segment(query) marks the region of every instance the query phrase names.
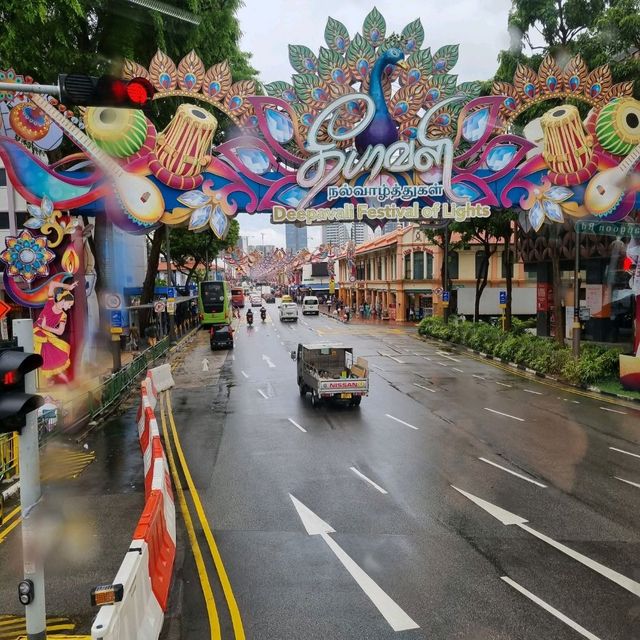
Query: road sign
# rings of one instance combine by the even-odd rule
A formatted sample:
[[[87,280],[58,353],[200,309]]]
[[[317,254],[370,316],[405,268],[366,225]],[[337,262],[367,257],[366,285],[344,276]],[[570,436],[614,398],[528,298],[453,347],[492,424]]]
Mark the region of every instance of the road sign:
[[[448,303],[450,300],[450,292],[448,291],[442,291],[442,301]]]
[[[117,294],[113,293],[105,294],[105,306],[109,309],[121,309],[123,302],[121,297]]]
[[[0,300],[0,319],[4,318],[10,311],[11,310],[11,306],[4,302],[5,301]]]
[[[168,300],[167,305],[167,312],[170,314],[175,314],[176,309],[176,305],[175,301],[171,300]]]
[[[165,310],[165,305],[163,301],[159,300],[154,303],[154,312],[157,313],[163,313]]]
[[[442,292],[443,294],[443,289],[440,287],[438,287],[434,289],[434,292],[436,296],[441,296]]]
[[[116,311],[111,311],[111,327],[116,328],[122,328],[123,325],[122,312],[118,310]]]
[[[507,292],[503,290],[499,290],[499,304],[502,305],[506,305],[507,303]]]
[[[176,289],[173,287],[168,287],[167,290],[167,299],[170,300],[175,300],[176,296]]]
[[[614,236],[636,238],[640,238],[640,224],[617,222],[578,221],[575,226],[580,233],[590,233],[609,236]]]

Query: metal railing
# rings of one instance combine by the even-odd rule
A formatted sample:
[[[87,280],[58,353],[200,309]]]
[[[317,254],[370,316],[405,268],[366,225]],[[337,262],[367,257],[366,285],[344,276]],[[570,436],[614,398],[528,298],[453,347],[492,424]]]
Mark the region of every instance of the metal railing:
[[[0,435],[0,481],[8,479],[18,474],[19,448],[19,442],[18,433],[12,433]]]

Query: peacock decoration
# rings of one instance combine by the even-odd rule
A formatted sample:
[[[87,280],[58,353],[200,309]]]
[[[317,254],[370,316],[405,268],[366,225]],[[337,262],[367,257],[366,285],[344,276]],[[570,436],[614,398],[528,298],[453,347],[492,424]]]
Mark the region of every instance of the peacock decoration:
[[[321,47],[317,55],[304,45],[289,45],[289,60],[295,72],[290,82],[278,81],[265,85],[266,94],[287,101],[298,116],[300,133],[303,139],[319,113],[335,99],[348,94],[366,93],[375,103],[375,114],[370,126],[354,141],[359,150],[370,144],[390,144],[399,139],[408,140],[416,136],[416,128],[422,115],[443,100],[458,95],[461,100],[436,110],[430,122],[428,136],[435,138],[455,136],[457,117],[464,103],[478,96],[481,88],[479,82],[457,83],[457,75],[451,73],[458,59],[458,45],[445,45],[433,53],[428,47],[422,48],[426,34],[419,18],[404,27],[399,35],[387,35],[386,20],[375,7],[364,19],[362,32],[351,37],[344,23],[329,17],[324,32],[326,47]],[[364,104],[354,98],[341,115],[335,130],[345,134],[362,116]],[[305,154],[298,141],[292,140],[289,147]],[[347,140],[341,143],[345,147],[352,143]]]

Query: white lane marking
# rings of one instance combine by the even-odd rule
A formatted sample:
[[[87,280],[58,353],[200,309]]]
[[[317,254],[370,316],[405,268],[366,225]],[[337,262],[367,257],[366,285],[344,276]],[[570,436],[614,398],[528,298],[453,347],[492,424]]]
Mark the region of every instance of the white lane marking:
[[[430,361],[433,359],[427,356],[422,356],[425,360]]]
[[[405,362],[395,357],[390,354],[379,351],[378,350],[378,354],[381,356],[386,357],[395,361],[400,364],[405,364]]]
[[[374,364],[369,365],[373,368],[383,371],[385,370],[383,369],[381,369],[383,368],[379,366]]]
[[[419,428],[404,421],[389,414],[385,414],[385,416],[395,421],[411,428],[415,430],[419,430]]]
[[[434,393],[436,393],[436,391],[435,390],[425,386],[417,383],[413,383],[413,385],[424,390]]]
[[[448,363],[440,362],[440,361],[436,363],[442,366],[447,367],[449,366]]]
[[[292,419],[288,417],[288,421],[301,431],[305,433],[307,433],[306,429],[304,428]]]
[[[489,460],[483,457],[479,457],[478,459],[488,464],[498,468],[506,472],[540,487],[543,488],[547,488],[547,486],[543,484],[528,477],[513,471],[496,463]]]
[[[241,370],[241,374],[246,378],[248,378],[249,377],[247,373],[243,370]]]
[[[638,483],[633,482],[617,476],[614,476],[614,478],[622,482],[626,483],[635,487],[640,488],[640,484]]]
[[[618,452],[631,456],[635,457],[640,458],[640,455],[633,453],[620,449],[613,447],[609,447],[609,449],[614,451]]]
[[[281,345],[284,345],[285,344],[284,341],[281,341]]]
[[[335,530],[291,494],[289,495],[309,536],[319,535],[329,547],[392,628],[395,632],[419,628],[417,624],[402,610],[396,602],[391,599],[371,577],[366,574],[330,536]]]
[[[445,352],[441,351],[436,351],[436,353],[442,357],[443,357],[458,363],[461,361],[449,355]]]
[[[598,407],[602,410],[609,412],[611,412],[623,415],[629,415],[625,412],[605,407]]]
[[[486,378],[482,376],[476,374],[472,374],[472,377],[483,380],[486,380]]]
[[[231,358],[234,362],[235,360],[235,355],[233,354],[232,353]]]
[[[349,468],[352,471],[362,479],[368,483],[381,493],[385,495],[389,493],[381,487],[354,467],[353,466]]]
[[[490,503],[480,498],[451,485],[457,491],[466,497],[506,526],[515,525],[568,556],[577,561],[634,594],[640,597],[640,584],[625,576],[558,542],[528,526],[526,519]]]
[[[263,353],[262,358],[267,364],[268,364],[269,368],[275,368],[276,366],[271,360],[269,357],[264,354]]]
[[[260,393],[260,394],[264,399],[268,399],[268,396],[260,389],[258,389],[258,393]]]
[[[451,369],[460,373],[464,373],[465,372],[461,369],[454,367]]]
[[[501,576],[501,579],[532,601],[572,628],[586,638],[590,640],[600,640],[599,638],[541,599],[530,592],[507,576]]]
[[[526,421],[525,420],[521,418],[508,414],[492,409],[485,407],[484,409],[493,413],[506,417],[522,422]]]
[[[527,389],[523,389],[524,392],[536,395],[544,395],[542,394],[544,393],[533,390]]]
[[[507,388],[512,388],[512,385],[504,383],[497,381],[496,380],[496,384]]]

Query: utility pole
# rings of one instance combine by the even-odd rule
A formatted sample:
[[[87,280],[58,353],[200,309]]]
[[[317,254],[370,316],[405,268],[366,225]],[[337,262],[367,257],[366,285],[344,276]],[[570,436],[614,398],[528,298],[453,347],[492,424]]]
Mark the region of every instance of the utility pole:
[[[169,226],[165,224],[166,255],[167,269],[168,276],[167,277],[168,287],[175,287],[171,265],[170,238]],[[175,313],[168,313],[169,327],[169,340],[171,344],[175,342]]]
[[[19,445],[20,493],[22,520],[23,573],[24,583],[33,585],[31,602],[25,605],[26,628],[28,640],[44,640],[46,636],[46,627],[44,569],[35,530],[34,513],[41,499],[39,448],[38,441],[37,411],[33,411],[26,416],[26,425],[20,434]],[[34,353],[33,322],[27,319],[18,319],[13,321],[13,334],[17,340],[18,346],[22,347],[26,353]],[[36,372],[32,371],[24,375],[25,393],[36,394]]]
[[[580,239],[579,224],[577,221],[574,226],[575,236],[575,249],[574,272],[573,284],[574,288],[574,311],[572,336],[573,352],[574,357],[579,357],[580,353],[581,328],[580,319],[580,280],[579,276],[580,262]]]
[[[448,284],[449,280],[448,275],[449,249],[449,233],[448,226],[445,226],[444,233],[444,285],[443,289],[448,292]],[[443,319],[445,324],[448,323],[449,316],[449,312],[448,301],[443,310]]]

